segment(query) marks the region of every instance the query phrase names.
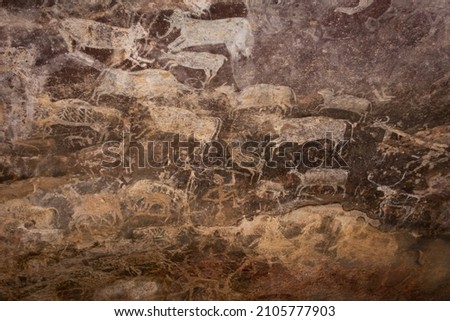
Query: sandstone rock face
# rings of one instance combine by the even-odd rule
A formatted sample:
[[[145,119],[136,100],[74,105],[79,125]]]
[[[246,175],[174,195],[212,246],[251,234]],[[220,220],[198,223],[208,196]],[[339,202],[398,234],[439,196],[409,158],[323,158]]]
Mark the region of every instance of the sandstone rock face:
[[[254,0],[166,1],[16,1],[0,0],[0,277],[0,300],[291,300],[450,299],[450,99],[450,8],[446,1],[378,0],[258,1]]]

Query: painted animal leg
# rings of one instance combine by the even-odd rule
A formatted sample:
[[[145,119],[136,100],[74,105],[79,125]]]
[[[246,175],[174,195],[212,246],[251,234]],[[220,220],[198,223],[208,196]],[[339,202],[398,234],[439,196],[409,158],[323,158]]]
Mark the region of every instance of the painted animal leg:
[[[203,83],[204,88],[207,84],[208,85],[212,78],[211,74],[211,70],[207,69],[204,69],[205,74],[206,78],[205,76],[205,81]]]
[[[105,94],[104,92],[99,90],[96,88],[93,93],[90,99],[90,100],[95,101],[95,104],[98,105],[100,97],[104,95]]]
[[[295,194],[296,194],[296,196],[302,195],[301,194],[302,192],[305,187],[305,186],[304,186],[301,185],[297,186]]]
[[[62,30],[60,30],[60,34],[67,45],[68,51],[72,53],[75,51],[74,48],[72,41],[72,39],[68,33]]]
[[[168,46],[169,51],[174,52],[176,52],[181,50],[185,47],[181,46],[183,45],[181,44],[187,40],[182,36],[180,36],[171,43]]]
[[[365,122],[366,121],[367,113],[363,113],[365,114],[361,114],[361,116],[358,122]]]
[[[278,210],[280,214],[283,210],[283,207],[279,199],[279,196],[276,200],[278,205]]]

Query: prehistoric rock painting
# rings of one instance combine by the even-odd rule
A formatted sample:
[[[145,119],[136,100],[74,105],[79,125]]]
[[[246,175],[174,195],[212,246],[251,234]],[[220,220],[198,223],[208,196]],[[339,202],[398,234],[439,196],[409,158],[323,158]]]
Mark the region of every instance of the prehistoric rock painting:
[[[0,255],[0,300],[173,300],[450,299],[450,98],[449,93],[450,47],[450,8],[445,0],[353,0],[281,1],[251,0],[23,1],[0,0]]]

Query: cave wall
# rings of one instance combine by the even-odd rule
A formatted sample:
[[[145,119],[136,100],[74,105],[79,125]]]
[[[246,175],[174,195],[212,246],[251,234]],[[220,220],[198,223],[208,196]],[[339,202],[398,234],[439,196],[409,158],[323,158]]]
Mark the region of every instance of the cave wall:
[[[446,0],[288,0],[132,1],[0,1],[0,254],[0,299],[8,300],[331,300],[450,299],[450,177],[449,156],[450,126],[449,97],[450,7]]]

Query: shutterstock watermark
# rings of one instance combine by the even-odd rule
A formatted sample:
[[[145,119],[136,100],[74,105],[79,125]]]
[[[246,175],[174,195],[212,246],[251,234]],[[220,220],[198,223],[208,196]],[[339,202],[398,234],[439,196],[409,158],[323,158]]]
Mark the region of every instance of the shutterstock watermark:
[[[243,168],[256,168],[263,163],[265,167],[274,169],[281,168],[291,169],[300,167],[311,168],[349,168],[343,156],[349,141],[334,141],[332,132],[326,132],[321,140],[298,142],[283,141],[280,137],[275,139],[271,134],[265,135],[260,141],[252,140],[241,141],[237,140],[228,142],[216,141],[197,141],[194,136],[182,138],[179,134],[175,134],[171,139],[163,140],[150,140],[145,142],[133,140],[130,133],[124,131],[122,141],[108,141],[103,144],[102,151],[104,158],[100,166],[107,168],[115,168],[119,167],[128,168],[134,167],[141,168],[162,168],[172,165],[183,167],[187,165],[209,168],[232,168],[234,163]]]

